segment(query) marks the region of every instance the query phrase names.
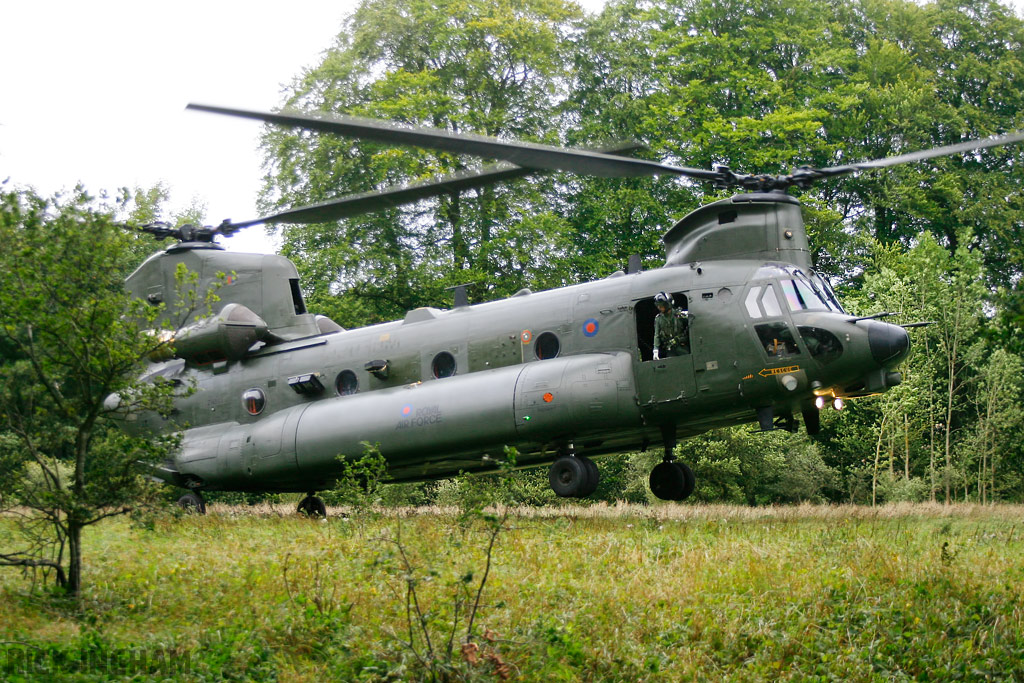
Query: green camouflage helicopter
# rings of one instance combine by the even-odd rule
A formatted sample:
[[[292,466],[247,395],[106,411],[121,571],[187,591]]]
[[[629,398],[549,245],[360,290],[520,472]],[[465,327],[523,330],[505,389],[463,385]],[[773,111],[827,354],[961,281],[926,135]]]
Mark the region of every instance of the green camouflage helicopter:
[[[160,479],[188,490],[179,503],[205,512],[202,490],[304,492],[299,511],[323,515],[326,507],[314,493],[332,486],[341,468],[339,455],[360,456],[366,443],[378,444],[392,481],[421,481],[495,468],[506,445],[518,449],[518,467],[550,465],[549,484],[560,497],[586,497],[596,489],[600,472],[591,457],[660,445],[665,459],[650,472],[651,491],[661,499],[682,501],[694,491],[692,468],[672,457],[677,440],[717,427],[756,422],[762,430],[795,429],[798,413],[809,433],[817,432],[823,407],[841,408],[845,399],[884,392],[902,381],[896,367],[909,351],[908,327],[846,313],[829,283],[813,271],[799,201],[785,192],[821,179],[1024,140],[1020,133],[844,166],[799,169],[782,176],[736,174],[724,166],[711,170],[684,168],[602,152],[559,148],[339,116],[272,113],[190,104],[189,108],[391,144],[410,145],[500,160],[498,165],[414,185],[353,196],[249,220],[210,227],[147,225],[142,230],[178,241],[150,257],[126,281],[131,294],[171,310],[181,297],[175,282],[179,263],[197,275],[199,294],[221,284],[211,315],[193,318],[173,336],[173,357],[153,361],[145,376],[195,384],[197,391],[177,401],[173,420],[145,413],[129,424],[134,431],[160,433],[183,429],[180,451],[152,471]],[[541,292],[521,291],[506,299],[473,305],[457,290],[453,309],[417,308],[398,321],[349,330],[306,310],[295,266],[283,256],[228,253],[213,239],[256,224],[325,222],[535,173],[556,170],[610,177],[668,174],[704,180],[741,193],[694,210],[664,234],[665,266],[641,272],[638,259],[602,280]],[[668,348],[654,345],[658,297],[675,331]]]

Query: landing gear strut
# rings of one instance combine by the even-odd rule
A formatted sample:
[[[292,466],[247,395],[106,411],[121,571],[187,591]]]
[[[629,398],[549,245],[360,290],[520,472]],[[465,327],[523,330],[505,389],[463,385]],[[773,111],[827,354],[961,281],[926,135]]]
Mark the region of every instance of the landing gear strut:
[[[675,425],[662,425],[662,434],[664,446],[664,461],[653,468],[649,478],[649,484],[652,492],[658,499],[680,502],[686,499],[693,493],[695,486],[695,477],[691,468],[685,464],[674,461],[674,451],[677,440]]]
[[[302,499],[298,505],[297,512],[308,517],[315,517],[326,518],[327,515],[325,503],[319,497],[315,496],[315,492],[309,492],[306,497]]]
[[[199,491],[189,491],[180,497],[177,502],[178,506],[187,513],[206,515],[206,505],[204,499]]]
[[[549,471],[549,483],[553,491],[560,497],[584,498],[595,492],[599,482],[599,471],[596,464],[585,456],[563,455],[552,464]]]

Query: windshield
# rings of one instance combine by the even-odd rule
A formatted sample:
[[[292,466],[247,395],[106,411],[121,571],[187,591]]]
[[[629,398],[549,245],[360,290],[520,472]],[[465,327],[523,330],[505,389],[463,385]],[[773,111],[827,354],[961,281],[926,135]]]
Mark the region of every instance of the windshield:
[[[789,273],[792,279],[783,279],[781,284],[791,311],[807,310],[812,311],[826,311],[830,310],[842,313],[843,311],[830,288],[826,288],[826,282],[816,274],[811,278],[798,269],[794,269]]]
[[[784,264],[764,264],[755,274],[753,279],[779,278],[782,292],[791,311],[832,311],[845,314],[832,287],[824,277],[813,271],[808,274],[799,268]]]
[[[811,276],[811,281],[817,283],[821,289],[830,308],[840,313],[846,313],[839,302],[836,294],[826,278],[812,271]]]

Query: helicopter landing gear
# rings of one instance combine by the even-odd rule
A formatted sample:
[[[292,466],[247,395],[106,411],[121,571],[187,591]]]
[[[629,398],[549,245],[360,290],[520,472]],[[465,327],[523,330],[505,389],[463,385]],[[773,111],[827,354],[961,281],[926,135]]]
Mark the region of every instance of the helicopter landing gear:
[[[298,513],[308,517],[315,517],[326,518],[327,514],[325,503],[319,497],[315,496],[314,492],[310,492],[307,496],[300,501],[297,508]]]
[[[582,493],[581,497],[587,497],[594,493],[598,486],[600,478],[600,473],[597,465],[590,459],[584,456],[578,456],[583,462],[588,471],[589,477],[587,488]]]
[[[178,499],[177,504],[181,509],[187,513],[205,515],[206,513],[206,506],[205,501],[199,491],[189,491],[183,495]]]
[[[560,497],[584,498],[592,494],[596,489],[599,482],[599,471],[596,464],[585,456],[564,455],[556,459],[549,469],[549,483],[553,491]]]
[[[665,461],[654,467],[650,475],[649,482],[652,493],[661,500],[680,502],[685,500],[693,493],[695,486],[695,476],[691,468],[684,463]]]
[[[802,415],[806,431],[808,435],[816,435],[820,433],[820,411],[812,404],[802,409]]]
[[[695,486],[695,476],[691,468],[685,464],[674,461],[674,452],[677,441],[675,424],[666,424],[661,427],[662,436],[664,447],[664,461],[653,468],[649,478],[649,484],[652,492],[658,499],[680,502],[686,499],[693,493]]]

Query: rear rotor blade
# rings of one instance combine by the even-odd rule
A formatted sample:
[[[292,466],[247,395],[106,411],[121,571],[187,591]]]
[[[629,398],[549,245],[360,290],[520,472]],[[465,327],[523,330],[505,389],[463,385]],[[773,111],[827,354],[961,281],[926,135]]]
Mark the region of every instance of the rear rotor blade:
[[[480,171],[467,171],[450,175],[439,179],[398,187],[352,195],[312,205],[294,208],[252,220],[229,224],[235,230],[262,223],[293,223],[304,224],[336,221],[345,218],[403,205],[442,194],[486,186],[498,182],[526,176],[535,173],[535,169],[529,169],[509,164],[501,164],[488,167]]]
[[[304,224],[334,221],[387,208],[394,208],[421,200],[447,193],[483,187],[500,182],[542,173],[534,169],[520,167],[507,163],[500,163],[477,170],[467,170],[432,180],[347,196],[312,205],[290,209],[274,214],[243,222],[224,222],[218,229],[220,234],[229,235],[240,229],[263,223],[293,223]],[[600,148],[600,153],[623,153],[636,150],[641,146],[634,143],[622,143]]]
[[[566,171],[602,177],[632,177],[664,174],[679,175],[716,181],[721,176],[715,171],[672,166],[645,160],[619,157],[592,151],[562,148],[546,145],[500,140],[496,138],[423,127],[404,127],[389,122],[344,116],[321,114],[315,116],[298,113],[274,113],[198,104],[188,104],[189,109],[253,119],[275,124],[297,127],[388,144],[412,145],[449,152],[503,160],[527,168],[555,171]]]

